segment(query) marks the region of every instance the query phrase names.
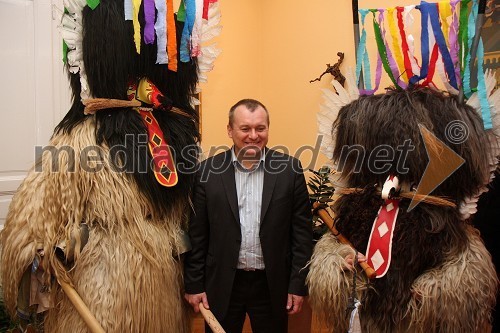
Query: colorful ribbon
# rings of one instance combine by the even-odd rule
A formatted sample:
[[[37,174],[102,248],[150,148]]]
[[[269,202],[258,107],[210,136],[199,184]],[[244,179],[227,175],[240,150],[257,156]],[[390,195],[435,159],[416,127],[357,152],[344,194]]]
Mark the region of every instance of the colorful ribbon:
[[[450,3],[451,7],[452,17],[452,23],[450,27],[448,40],[449,42],[450,55],[452,60],[456,78],[457,82],[457,85],[461,86],[461,78],[460,67],[459,54],[458,56],[459,50],[459,36],[458,38],[459,25],[458,27],[459,22],[457,6],[460,0],[452,0]]]
[[[485,81],[483,65],[484,57],[484,48],[482,38],[480,38],[476,54],[477,58],[477,77],[478,87],[477,92],[480,103],[481,113],[483,121],[483,125],[485,129],[492,129],[492,122]],[[470,51],[471,49],[473,40],[476,33],[476,24],[478,12],[478,0],[473,0],[471,11],[469,15],[468,28],[469,33],[468,38],[468,48],[469,52],[467,53],[464,74],[463,90],[466,97],[469,98],[472,93],[472,89],[470,85],[471,67],[470,69],[471,55]]]
[[[429,4],[428,10],[430,21],[436,42],[439,48],[445,68],[449,83],[453,88],[458,89],[458,87],[453,64],[443,33],[441,29],[437,4]]]
[[[388,42],[386,37],[385,22],[385,12],[383,9],[379,9],[379,25],[381,28],[381,35],[383,40],[387,55],[388,63],[394,78],[395,78],[397,83],[396,85],[404,89],[408,86],[405,82],[400,79],[400,73],[396,62],[391,51],[390,46]]]
[[[448,38],[449,38],[450,25],[448,21],[448,18],[452,16],[451,3],[447,1],[441,1],[437,3],[437,5],[439,14],[439,18],[442,25],[442,31],[446,41],[447,46],[449,46],[449,42]]]
[[[461,71],[462,81],[464,80],[464,76],[463,78],[465,67],[466,55],[468,52],[468,41],[467,43],[468,35],[468,28],[467,19],[468,5],[471,0],[462,0],[460,5],[459,28],[459,58]]]
[[[89,8],[91,8],[93,10],[100,4],[100,0],[86,0],[86,2]]]
[[[357,71],[357,81],[359,84],[360,73],[362,64],[364,84],[365,89],[360,89],[360,95],[372,95],[378,90],[381,80],[382,66],[382,62],[379,54],[377,52],[377,63],[375,77],[375,86],[372,90],[371,77],[371,71],[369,58],[368,53],[366,47],[366,36],[365,21],[367,14],[371,11],[364,9],[359,10],[361,15],[362,31],[360,42],[358,47],[358,51],[357,58],[362,60],[358,60],[356,69]]]
[[[428,25],[429,15],[428,10],[430,5],[424,1],[422,1],[419,7],[421,14],[421,53],[422,57],[421,58],[422,64],[419,76],[415,75],[410,79],[410,84],[417,84],[421,80],[427,77],[428,73],[428,68],[430,59],[429,58],[429,38]]]
[[[408,34],[407,38],[408,42],[409,52],[411,56],[410,58],[410,62],[412,67],[413,74],[415,75],[419,75],[420,73],[420,66],[419,66],[417,58],[415,56],[414,42],[414,38],[412,34]],[[405,27],[409,27],[413,26],[414,20],[414,19],[411,13],[416,7],[415,5],[411,5],[409,6],[405,6],[404,9],[404,17]]]
[[[125,20],[133,20],[133,5],[132,0],[124,0],[124,6],[125,16]]]
[[[154,0],[157,13],[157,17],[156,21],[154,25],[154,29],[156,34],[157,46],[157,55],[156,64],[164,64],[168,63],[167,46],[167,17],[166,0]]]
[[[191,47],[190,51],[191,57],[198,57],[201,51],[201,46],[200,46],[202,34],[203,17],[203,1],[197,0],[195,3],[195,9],[194,22],[191,34]]]
[[[406,70],[405,69],[403,57],[400,45],[397,28],[396,21],[394,16],[394,12],[396,8],[389,8],[388,11],[388,21],[389,29],[392,41],[392,45],[394,52],[395,58],[398,66],[398,70],[402,73]]]
[[[393,83],[396,87],[400,88],[392,72],[389,62],[388,57],[387,50],[384,43],[380,26],[375,17],[375,13],[377,12],[377,9],[372,9],[370,10],[373,14],[373,25],[377,46],[382,62],[384,69]],[[379,19],[381,22],[383,19],[383,13],[382,15],[383,10],[380,10]]]
[[[177,59],[177,44],[176,27],[174,13],[173,4],[173,0],[167,0],[167,39],[168,65],[168,69],[172,71],[177,72],[177,68],[178,64]]]
[[[180,52],[180,62],[189,62],[191,58],[190,56],[191,44],[191,38],[193,30],[195,20],[196,12],[196,5],[195,0],[183,0],[180,7],[182,7],[185,2],[185,19],[184,26],[181,39]]]
[[[409,48],[405,30],[405,26],[403,21],[403,17],[402,12],[403,14],[404,7],[396,7],[397,13],[398,25],[401,38],[403,58],[405,71],[408,81],[414,76],[411,63],[410,61]]]
[[[209,0],[203,0],[203,10],[202,17],[204,20],[208,20],[208,13],[210,2]]]
[[[155,22],[155,5],[154,0],[143,0],[144,8],[144,18],[145,22],[144,27],[144,40],[145,44],[149,44],[150,45],[154,43],[155,39],[155,32],[154,28]]]
[[[132,0],[133,8],[133,18],[132,18],[134,30],[134,40],[136,48],[136,52],[140,55],[141,45],[141,31],[138,17],[139,15],[139,11],[141,3],[141,0]]]
[[[366,16],[369,12],[369,10],[361,9],[359,12],[361,16],[362,29],[359,43],[357,53],[356,70],[356,74],[357,82],[359,85],[360,76],[362,67],[363,65],[363,71],[364,81],[366,89],[371,89],[371,85],[370,78],[371,77],[369,60],[366,47],[366,35],[365,22]]]

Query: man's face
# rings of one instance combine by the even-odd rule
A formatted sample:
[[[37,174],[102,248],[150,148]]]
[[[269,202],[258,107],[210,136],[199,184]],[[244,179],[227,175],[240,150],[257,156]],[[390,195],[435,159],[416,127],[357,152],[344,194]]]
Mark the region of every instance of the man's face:
[[[246,158],[252,159],[255,158],[259,158],[261,153],[268,142],[268,133],[269,129],[267,113],[260,105],[252,112],[244,105],[240,105],[235,110],[233,116],[233,123],[227,125],[228,135],[233,141],[235,150],[235,153],[240,160]]]

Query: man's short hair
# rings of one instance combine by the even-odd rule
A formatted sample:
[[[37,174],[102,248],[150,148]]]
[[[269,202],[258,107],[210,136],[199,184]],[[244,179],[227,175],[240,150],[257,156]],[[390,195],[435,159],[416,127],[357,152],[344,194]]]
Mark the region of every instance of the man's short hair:
[[[235,104],[230,108],[229,115],[229,125],[232,126],[234,118],[234,115],[235,109],[242,105],[246,107],[250,112],[254,112],[259,106],[263,108],[265,110],[267,117],[267,121],[268,125],[270,124],[269,113],[266,107],[260,102],[254,99],[242,99]]]

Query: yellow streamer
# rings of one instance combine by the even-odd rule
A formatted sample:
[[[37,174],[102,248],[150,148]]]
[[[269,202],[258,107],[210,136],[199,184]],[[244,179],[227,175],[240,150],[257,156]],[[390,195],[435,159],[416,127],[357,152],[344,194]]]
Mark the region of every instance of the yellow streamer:
[[[136,48],[137,53],[140,54],[141,42],[141,34],[139,21],[138,17],[139,15],[139,11],[142,0],[132,0],[133,2],[133,18],[134,36],[134,40]]]
[[[449,1],[441,1],[439,2],[438,3],[438,7],[440,19],[442,26],[443,33],[446,41],[447,46],[449,47],[449,39],[448,41],[449,34],[449,30],[450,26],[449,25],[448,18],[452,16],[451,5]]]
[[[401,44],[399,40],[397,27],[394,15],[395,8],[388,8],[388,18],[389,30],[391,35],[392,43],[394,54],[400,73],[403,73],[405,70],[404,62],[401,50],[402,48]]]

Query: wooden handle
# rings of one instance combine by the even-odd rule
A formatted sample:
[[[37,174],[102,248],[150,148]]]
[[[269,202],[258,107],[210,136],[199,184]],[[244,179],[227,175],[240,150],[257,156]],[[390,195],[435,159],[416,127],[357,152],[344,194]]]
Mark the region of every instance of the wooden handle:
[[[337,238],[342,244],[350,245],[353,249],[354,247],[351,242],[346,238],[335,228],[334,224],[334,220],[326,210],[322,208],[317,210],[317,213],[323,222],[327,225],[330,230]],[[376,274],[373,268],[369,266],[366,262],[359,262],[359,264],[362,268],[369,279],[372,279],[376,277]],[[312,204],[315,209],[319,207],[319,203]]]
[[[92,333],[105,333],[104,330],[85,304],[75,289],[64,281],[58,281],[67,296],[88,327]]]
[[[215,333],[225,333],[225,331],[215,317],[212,312],[204,307],[202,302],[200,302],[199,307],[200,311],[206,322],[212,330]]]

